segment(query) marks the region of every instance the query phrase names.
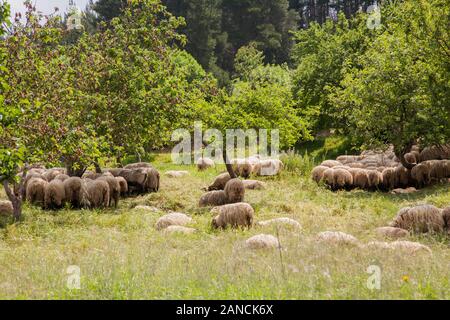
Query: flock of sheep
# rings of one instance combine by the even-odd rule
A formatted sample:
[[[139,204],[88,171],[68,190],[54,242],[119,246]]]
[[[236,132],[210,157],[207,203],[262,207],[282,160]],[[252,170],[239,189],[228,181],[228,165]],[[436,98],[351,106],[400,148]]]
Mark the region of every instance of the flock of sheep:
[[[379,190],[390,191],[399,188],[406,188],[411,187],[420,188],[442,180],[446,180],[450,178],[450,145],[446,145],[442,147],[431,147],[420,150],[419,146],[415,145],[410,153],[405,155],[405,160],[415,166],[411,170],[406,169],[399,161],[395,155],[392,147],[384,152],[367,151],[355,156],[350,156],[346,155],[340,156],[335,160],[326,160],[320,165],[314,168],[312,172],[312,179],[318,183],[322,182],[329,186],[332,190],[359,188],[365,190]]]
[[[104,208],[113,206],[117,207],[120,198],[135,193],[139,193],[158,192],[160,183],[160,173],[147,163],[135,163],[122,168],[105,170],[101,173],[86,171],[82,177],[69,177],[64,168],[56,168],[46,169],[42,167],[36,167],[29,170],[26,174],[23,183],[23,187],[19,191],[19,184],[14,185],[14,193],[22,192],[22,199],[26,199],[28,203],[42,207],[44,209],[50,209],[54,210],[63,208],[67,203],[73,208]],[[23,173],[19,173],[20,178]]]

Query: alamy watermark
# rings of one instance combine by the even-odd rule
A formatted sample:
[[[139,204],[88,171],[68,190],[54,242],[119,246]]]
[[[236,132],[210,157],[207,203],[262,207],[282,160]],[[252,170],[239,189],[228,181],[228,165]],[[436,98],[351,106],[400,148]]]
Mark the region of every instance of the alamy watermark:
[[[367,278],[366,285],[366,286],[369,290],[373,291],[374,290],[381,290],[381,279],[382,271],[380,266],[378,265],[371,265],[367,268],[366,272],[371,275]]]

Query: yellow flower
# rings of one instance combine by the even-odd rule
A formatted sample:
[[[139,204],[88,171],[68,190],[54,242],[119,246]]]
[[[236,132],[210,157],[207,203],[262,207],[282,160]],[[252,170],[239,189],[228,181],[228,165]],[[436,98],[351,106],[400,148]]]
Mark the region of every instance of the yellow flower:
[[[402,277],[402,281],[405,282],[409,282],[409,276],[405,275]]]

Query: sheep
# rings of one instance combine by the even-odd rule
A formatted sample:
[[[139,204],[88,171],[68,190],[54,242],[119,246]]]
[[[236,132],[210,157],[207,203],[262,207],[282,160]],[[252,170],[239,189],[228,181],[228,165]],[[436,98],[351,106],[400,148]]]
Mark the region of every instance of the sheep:
[[[116,177],[114,178],[118,181],[120,188],[120,194],[121,196],[125,196],[128,192],[128,184],[126,180],[122,177],[118,176],[120,177]]]
[[[396,178],[395,169],[393,168],[385,168],[382,173],[382,175],[383,185],[386,190],[391,190],[395,188],[396,186]]]
[[[129,192],[136,191],[140,192],[144,192],[145,190],[145,185],[147,178],[147,172],[143,169],[132,169],[134,170],[126,169],[121,169],[118,176],[122,177],[127,181]]]
[[[145,183],[145,192],[158,192],[160,187],[160,176],[159,172],[156,169],[152,168],[148,168],[150,169],[145,169],[146,171],[147,177]]]
[[[444,221],[446,230],[447,230],[447,234],[450,235],[450,207],[445,207],[442,212],[442,216]]]
[[[389,226],[407,230],[419,233],[436,232],[442,232],[445,228],[445,222],[441,210],[431,205],[420,205],[422,206],[411,207],[406,207],[401,209],[394,220]]]
[[[343,155],[338,157],[337,156],[336,161],[342,162],[340,163],[344,164],[348,164],[356,162],[360,160],[362,160],[362,158],[361,156],[351,155]]]
[[[321,166],[330,167],[328,168],[333,168],[333,167],[342,165],[341,162],[333,160],[327,160],[323,162],[322,161]]]
[[[13,214],[13,206],[11,201],[4,200],[0,200],[0,216],[12,216]]]
[[[223,205],[227,203],[227,197],[225,191],[221,190],[218,190],[214,191],[210,191],[202,195],[199,201],[199,207],[214,206],[218,206]]]
[[[411,171],[402,166],[404,165],[400,165],[396,167],[395,172],[395,183],[396,187],[399,187],[406,188],[410,186],[411,178]]]
[[[329,186],[333,186],[334,184],[334,171],[331,167],[323,172],[323,181]]]
[[[358,188],[363,189],[367,189],[369,186],[369,179],[367,170],[363,169],[359,169],[355,168],[357,169],[351,169],[348,171],[352,174],[353,180],[353,185]]]
[[[88,208],[90,205],[89,200],[89,196],[87,190],[87,182],[78,177],[71,177],[63,182],[64,184],[66,199],[74,208]]]
[[[424,149],[420,152],[420,162],[422,162],[430,160],[441,160],[450,159],[450,144],[445,144],[447,145],[439,146],[434,146],[428,147]]]
[[[431,183],[431,163],[433,162],[427,161],[420,163],[412,168],[411,173],[411,177],[419,188],[423,187]]]
[[[63,182],[69,178],[71,178],[68,175],[64,174],[60,174],[58,175],[53,179],[55,180],[59,180]]]
[[[57,176],[61,174],[65,174],[65,170],[60,168],[51,168],[53,169],[48,169],[43,175],[49,183],[50,182]]]
[[[44,205],[45,191],[46,188],[48,183],[47,181],[40,178],[32,178],[32,179],[28,181],[26,192],[26,198],[29,203],[42,206]]]
[[[243,182],[245,189],[256,190],[258,190],[265,189],[265,185],[262,181],[254,180],[244,180],[241,182]]]
[[[411,152],[404,154],[405,161],[411,164],[417,164],[418,162],[418,160],[416,156],[416,153]]]
[[[192,234],[196,232],[197,230],[193,228],[190,228],[182,226],[175,225],[171,225],[164,229],[163,229],[165,233],[170,234],[178,233],[187,234]]]
[[[114,177],[116,177],[120,176],[120,173],[125,169],[121,168],[114,168],[110,169],[107,169],[107,172],[111,173]],[[128,170],[130,170],[129,168]]]
[[[227,203],[234,203],[241,202],[244,200],[245,192],[245,188],[243,182],[239,179],[231,179],[225,186],[224,191],[226,195],[227,199]]]
[[[56,178],[49,182],[45,190],[44,205],[44,209],[59,209],[63,207],[65,203],[66,199],[65,190],[63,181]]]
[[[409,232],[407,230],[399,228],[391,227],[381,227],[376,229],[376,233],[381,236],[398,239],[399,238],[405,237],[409,236]]]
[[[351,168],[361,168],[359,169],[365,168],[365,165],[363,163],[359,162],[354,162],[356,163],[350,163],[347,165]]]
[[[245,244],[246,244],[247,248],[252,249],[258,250],[261,249],[273,249],[280,248],[280,244],[277,238],[271,235],[261,234],[252,237],[246,240]]]
[[[324,174],[325,171],[329,169],[329,167],[323,166],[319,165],[321,166],[316,166],[312,171],[311,176],[312,174],[312,178],[316,183],[320,183],[320,181],[322,181]]]
[[[434,160],[429,164],[430,170],[430,177],[438,181],[450,177],[450,160]]]
[[[301,227],[300,223],[295,220],[288,218],[284,217],[280,217],[282,218],[276,218],[264,221],[257,222],[257,226],[266,227],[264,226],[279,225],[289,226],[297,229],[301,229]]]
[[[419,252],[424,251],[428,253],[432,253],[431,249],[429,247],[417,242],[405,241],[398,241],[400,240],[390,243],[389,246],[390,248],[397,251],[405,251],[410,254],[415,254]]]
[[[187,175],[190,173],[187,171],[169,171],[165,172],[165,175],[171,178],[179,178]]]
[[[211,168],[215,167],[215,164],[213,160],[209,158],[204,157],[197,159],[197,167],[199,171],[203,171],[208,169]]]
[[[248,160],[244,159],[232,159],[231,162],[233,170],[234,171],[236,175],[245,178],[249,178],[253,171],[253,167],[251,163]]]
[[[368,173],[369,188],[373,190],[375,190],[379,189],[380,186],[381,188],[383,181],[383,177],[381,172],[374,170],[368,170],[367,175]]]
[[[209,191],[220,190],[224,190],[226,183],[231,180],[230,174],[227,172],[225,173],[223,173],[216,177],[214,181],[207,189]]]
[[[87,192],[89,196],[90,208],[104,208],[109,207],[111,198],[110,193],[110,186],[106,180],[102,179],[98,179],[96,180],[92,180],[87,183]]]
[[[264,176],[274,176],[280,174],[284,166],[284,165],[281,160],[277,159],[270,159],[266,160],[261,160],[260,165],[259,175]]]
[[[341,232],[337,231],[324,231],[326,232],[322,232],[317,235],[317,239],[319,242],[323,242],[335,245],[343,244],[344,245],[357,245],[358,243],[358,239],[351,235]]]
[[[334,169],[333,167],[334,172],[333,173],[333,183],[332,187],[335,189],[339,189],[350,188],[353,184],[353,177],[351,173],[348,170],[344,169]]]
[[[231,226],[233,228],[244,227],[250,228],[253,223],[254,209],[247,203],[240,202],[238,203],[229,204],[213,208],[210,213],[217,214],[212,221],[212,227],[216,229],[226,229],[227,226]]]
[[[145,162],[138,162],[140,163],[135,163],[129,164],[124,167],[124,169],[134,169],[149,168],[149,169],[154,167],[149,163]]]
[[[110,197],[109,201],[109,205],[112,206],[112,202],[114,202],[115,209],[116,207],[117,209],[119,202],[121,189],[120,185],[118,181],[115,177],[109,176],[101,176],[95,181],[105,181],[109,186],[109,197]]]
[[[418,191],[417,190],[417,189],[413,187],[410,187],[405,189],[399,188],[395,189],[391,191],[391,194],[410,194]]]
[[[42,180],[46,181],[46,178],[41,174],[37,172],[35,171],[37,170],[32,170],[32,171],[27,173],[26,177],[24,179],[23,185],[22,198],[25,199],[26,199],[26,192],[29,181],[34,178],[42,179]],[[17,196],[19,191],[18,188],[19,184],[15,184],[14,187],[14,192]]]
[[[167,228],[167,227],[175,225],[180,226],[185,226],[190,223],[192,222],[192,218],[191,218],[185,214],[181,213],[173,212],[159,218],[157,222],[156,223],[155,228],[158,230],[162,230]]]

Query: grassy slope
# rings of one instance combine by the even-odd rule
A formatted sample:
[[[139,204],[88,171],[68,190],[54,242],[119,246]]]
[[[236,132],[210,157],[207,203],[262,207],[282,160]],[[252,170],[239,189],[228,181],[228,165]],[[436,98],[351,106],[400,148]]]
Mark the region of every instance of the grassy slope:
[[[280,230],[279,236],[284,249],[281,260],[279,251],[259,252],[245,250],[243,241],[253,235],[261,233],[277,234],[272,227],[242,231],[215,232],[210,229],[211,213],[198,209],[196,204],[202,193],[200,189],[213,179],[219,169],[198,173],[194,167],[182,167],[171,165],[167,154],[156,158],[156,166],[163,172],[170,169],[190,170],[190,176],[177,179],[163,178],[161,192],[123,201],[118,210],[94,211],[75,211],[67,210],[51,213],[26,206],[24,222],[15,225],[3,223],[0,229],[0,298],[20,298],[171,299],[261,299],[350,299],[391,298],[450,299],[450,254],[448,238],[433,236],[414,236],[410,239],[429,245],[434,254],[413,256],[354,248],[327,248],[312,242],[313,237],[320,231],[337,230],[351,233],[364,242],[376,239],[372,229],[388,224],[400,207],[427,202],[438,206],[450,205],[450,192],[448,185],[435,186],[413,195],[396,196],[380,193],[370,193],[359,191],[332,193],[310,182],[307,165],[295,174],[286,172],[274,179],[265,178],[268,188],[264,191],[248,191],[245,199],[255,207],[257,220],[283,216],[294,218],[302,224],[304,230]],[[165,211],[172,210],[185,212],[193,216],[198,233],[191,235],[166,235],[153,229],[154,224],[161,213],[141,212],[131,209],[138,204],[157,206]],[[374,264],[382,266],[382,286],[380,291],[371,291],[366,288],[367,266]],[[82,276],[82,290],[66,289],[66,268],[70,265],[80,265]]]

